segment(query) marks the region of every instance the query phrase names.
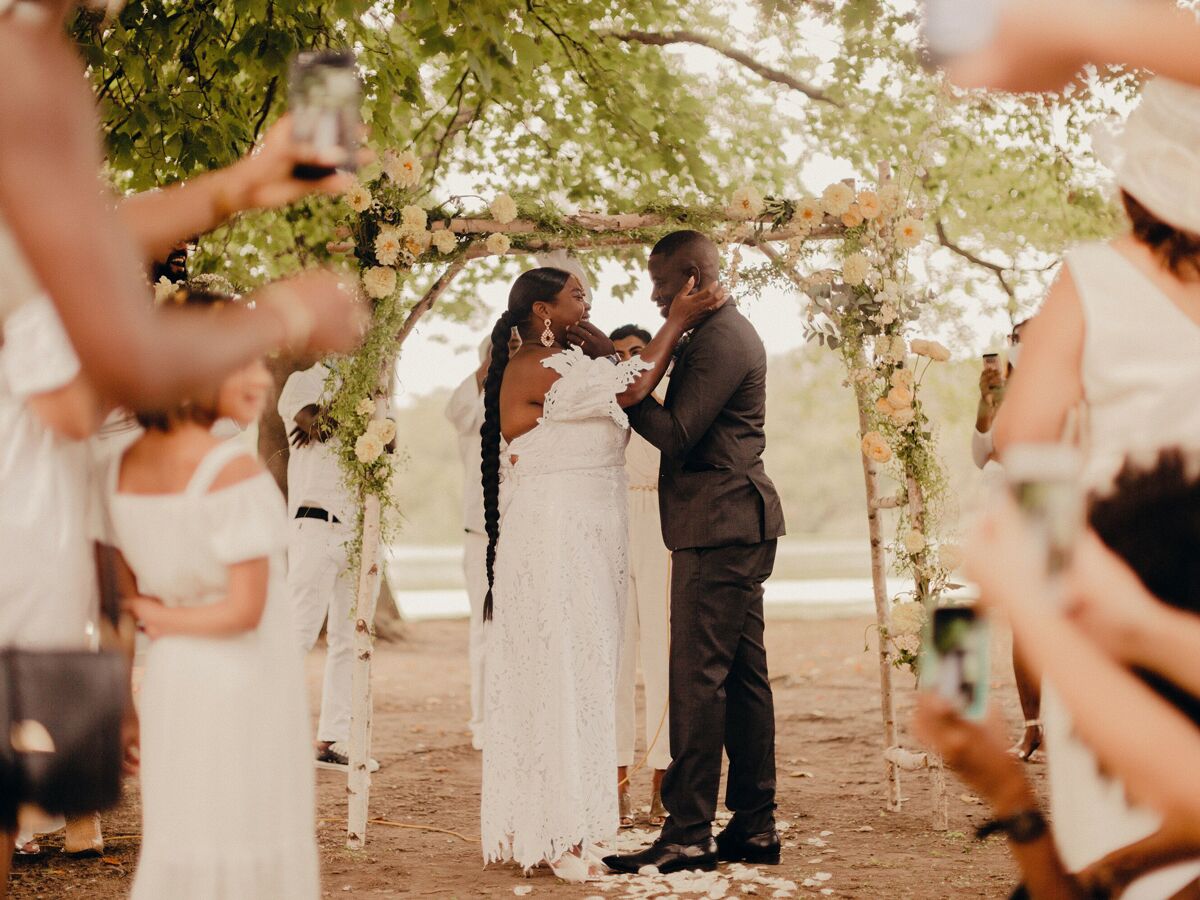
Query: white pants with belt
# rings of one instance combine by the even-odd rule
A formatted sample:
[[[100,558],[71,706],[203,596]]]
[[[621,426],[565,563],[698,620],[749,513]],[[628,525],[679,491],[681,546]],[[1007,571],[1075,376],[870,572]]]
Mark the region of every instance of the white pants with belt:
[[[654,769],[666,769],[670,763],[669,740],[669,720],[667,716],[669,663],[669,572],[670,552],[664,547],[660,521],[658,493],[654,490],[633,488],[629,492],[629,550],[630,578],[617,692],[617,757],[619,766],[632,766],[635,761],[636,726],[635,719],[635,678],[637,665],[640,660],[645,688],[645,742],[649,750],[647,765]]]
[[[470,531],[464,534],[464,578],[470,606],[469,640],[470,702],[471,715],[469,725],[475,749],[482,749],[484,730],[483,712],[484,654],[486,631],[483,620],[483,607],[487,591],[486,558],[488,539],[486,535]]]
[[[348,523],[335,523],[313,518],[300,518],[292,520],[288,548],[288,590],[292,601],[298,641],[304,653],[311,650],[319,635],[322,624],[326,622],[327,652],[317,741],[349,741],[350,732],[354,631],[353,609],[356,590],[354,579],[348,571],[345,544],[352,537]]]

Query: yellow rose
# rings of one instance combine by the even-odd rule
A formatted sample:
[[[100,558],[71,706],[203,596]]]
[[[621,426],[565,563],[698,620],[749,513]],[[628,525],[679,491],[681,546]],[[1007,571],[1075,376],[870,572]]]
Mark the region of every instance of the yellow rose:
[[[863,436],[861,446],[863,454],[877,463],[885,463],[891,459],[892,452],[883,436],[878,431],[870,431]]]
[[[863,223],[864,219],[857,205],[858,204],[854,204],[842,215],[841,220],[844,226],[848,228],[853,228],[857,227]]]

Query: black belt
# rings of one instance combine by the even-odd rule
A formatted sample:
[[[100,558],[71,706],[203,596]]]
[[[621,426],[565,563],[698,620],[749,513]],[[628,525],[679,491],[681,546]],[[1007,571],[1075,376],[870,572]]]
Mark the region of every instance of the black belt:
[[[330,522],[334,524],[340,524],[340,520],[325,510],[321,508],[305,506],[300,506],[297,510],[295,517],[297,519],[308,518],[321,520]]]

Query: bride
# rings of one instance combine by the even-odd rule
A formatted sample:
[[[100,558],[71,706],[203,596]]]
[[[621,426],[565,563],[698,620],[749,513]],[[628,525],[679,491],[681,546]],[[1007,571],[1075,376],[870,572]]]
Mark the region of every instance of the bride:
[[[585,881],[607,871],[589,846],[616,833],[619,820],[616,782],[615,695],[627,576],[625,450],[629,432],[624,408],[645,400],[662,378],[680,337],[722,305],[726,295],[718,285],[689,295],[690,281],[672,305],[668,320],[639,357],[620,364],[612,344],[588,319],[589,307],[582,284],[573,274],[552,267],[523,272],[511,288],[507,307],[492,331],[492,361],[485,384],[485,421],[481,432],[489,591],[483,613],[490,629],[486,645],[481,839],[485,863],[514,860],[526,870],[545,862],[563,880]],[[523,342],[509,359],[509,338],[515,327]]]

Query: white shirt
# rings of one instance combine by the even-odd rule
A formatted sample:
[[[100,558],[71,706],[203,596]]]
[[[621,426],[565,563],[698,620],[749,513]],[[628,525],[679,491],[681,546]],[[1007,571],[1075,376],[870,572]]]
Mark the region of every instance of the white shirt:
[[[475,373],[471,373],[458,387],[451,396],[445,411],[446,417],[454,427],[458,436],[459,450],[464,472],[462,508],[462,517],[464,530],[481,534],[485,533],[484,508],[481,468],[482,444],[480,432],[484,417],[483,395],[477,384]]]
[[[354,505],[344,483],[344,476],[335,453],[329,444],[314,440],[306,446],[290,449],[288,464],[288,515],[294,518],[299,507],[304,506],[325,509],[344,523],[351,520]],[[279,397],[277,408],[287,434],[296,426],[295,417],[302,408],[311,405],[324,406],[330,398],[325,386],[330,370],[324,363],[318,363],[308,369],[294,373],[288,379]]]
[[[80,365],[50,300],[40,295],[14,308],[3,325],[4,342],[0,350],[0,507],[0,546],[4,547],[5,563],[0,569],[0,644],[38,648],[86,646],[95,633],[95,571],[90,534],[90,470],[88,442],[63,439],[46,427],[29,406],[30,398],[66,387],[79,375]]]

